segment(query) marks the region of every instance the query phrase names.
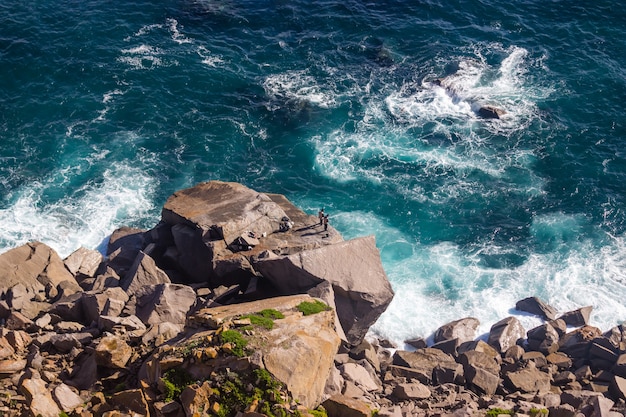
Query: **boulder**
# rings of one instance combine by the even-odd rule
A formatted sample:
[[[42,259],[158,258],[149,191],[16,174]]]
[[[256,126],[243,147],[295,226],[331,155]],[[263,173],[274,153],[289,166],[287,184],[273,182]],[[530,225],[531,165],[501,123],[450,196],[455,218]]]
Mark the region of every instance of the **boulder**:
[[[401,383],[395,386],[393,390],[393,396],[398,399],[402,401],[409,400],[407,401],[423,400],[428,398],[431,396],[431,392],[429,388],[425,385],[418,382],[411,383]]]
[[[120,282],[120,287],[126,291],[129,296],[134,294],[140,289],[145,286],[170,283],[171,281],[166,273],[156,266],[154,260],[143,251],[140,250],[134,262]]]
[[[351,362],[341,365],[339,369],[345,380],[352,382],[365,391],[373,392],[374,391],[380,391],[382,388],[382,384],[380,380],[373,369],[372,370],[370,364],[369,370],[361,364]]]
[[[556,352],[559,347],[559,334],[553,326],[548,323],[545,323],[527,332],[528,344],[529,349],[538,351],[547,354]]]
[[[463,366],[465,378],[469,386],[477,388],[479,392],[489,395],[494,394],[500,383],[500,367],[497,361],[489,354],[479,351],[467,351],[459,356],[459,361]]]
[[[458,339],[460,344],[461,343],[474,340],[476,335],[476,331],[480,325],[480,321],[477,319],[472,317],[468,317],[448,323],[438,328],[435,332],[434,339],[435,343],[456,338]]]
[[[10,288],[17,284],[21,283],[28,288],[38,289],[42,286],[48,286],[55,287],[61,282],[67,280],[75,280],[71,273],[66,269],[64,263],[56,252],[48,246],[40,242],[30,242],[21,246],[0,254],[0,288]]]
[[[431,384],[433,381],[433,372],[436,367],[446,364],[456,367],[457,363],[451,355],[445,353],[440,350],[432,348],[425,348],[412,352],[399,350],[394,353],[393,358],[393,364],[398,366],[412,369],[414,373],[413,377],[425,384]]]
[[[62,411],[68,413],[72,411],[83,404],[84,400],[77,394],[67,385],[62,383],[54,388],[53,393],[54,398]]]
[[[305,292],[323,281],[328,281],[334,290],[337,313],[348,342],[353,345],[359,344],[371,326],[386,309],[394,294],[383,268],[373,235],[302,252],[296,254],[278,257],[266,251],[265,256],[257,258],[253,264],[254,268],[264,276],[281,294],[292,294]]]
[[[189,316],[188,323],[189,327],[204,326],[212,328],[220,327],[234,318],[269,309],[281,311],[285,317],[274,321],[273,329],[256,329],[250,347],[257,350],[265,367],[273,376],[286,385],[290,393],[306,407],[315,407],[321,400],[326,382],[333,366],[334,358],[341,341],[334,328],[334,315],[332,311],[325,311],[305,316],[296,307],[303,302],[312,302],[316,300],[306,295],[295,295],[261,300],[238,304],[202,309]],[[201,371],[195,364],[187,370],[192,373]],[[181,340],[178,344],[189,343],[185,340]]]
[[[579,327],[588,325],[591,312],[593,308],[592,306],[587,306],[565,313],[558,318],[564,320],[567,325],[573,327]]]
[[[132,389],[115,393],[110,397],[109,402],[113,405],[125,410],[128,410],[142,416],[149,416],[150,414],[147,401],[141,389]]]
[[[132,349],[124,340],[119,337],[114,335],[110,335],[101,338],[95,350],[95,357],[97,365],[107,368],[124,368],[131,357],[133,353]]]
[[[165,283],[157,285],[146,285],[138,289],[135,294],[136,300],[136,316],[142,320],[146,325],[157,324],[163,322],[169,322],[177,324],[185,324],[187,313],[196,300],[196,295],[193,289],[187,285]]]
[[[322,404],[327,413],[328,417],[370,417],[372,414],[372,410],[368,404],[362,401],[341,395],[333,395],[325,401]]]
[[[515,306],[516,310],[527,312],[537,315],[544,318],[548,320],[555,320],[557,311],[552,307],[537,297],[529,297],[518,301]]]
[[[146,245],[146,231],[139,229],[126,227],[122,227],[114,231],[109,238],[107,249],[107,260],[106,265],[114,271],[118,276],[123,277],[133,264],[139,253]]]
[[[86,317],[86,322],[90,323],[95,322],[97,323],[101,315],[110,316],[119,316],[122,312],[125,305],[128,302],[129,298],[128,294],[120,287],[111,287],[98,292],[84,292],[81,300],[84,313]]]
[[[525,368],[517,371],[505,373],[504,378],[506,385],[514,391],[518,391],[528,393],[538,393],[540,394],[548,392],[550,389],[551,376],[547,373],[539,370],[533,366]]]
[[[481,117],[487,119],[499,119],[502,115],[506,114],[506,111],[500,108],[494,106],[488,105],[481,105],[478,109],[477,114]]]
[[[21,383],[20,389],[26,398],[27,405],[30,412],[33,416],[52,417],[58,417],[61,411],[52,397],[51,393],[46,384],[42,379],[36,377],[24,379]]]
[[[519,340],[524,338],[525,334],[525,330],[519,320],[512,316],[499,321],[492,326],[488,338],[488,343],[503,354],[507,349],[516,344]]]
[[[95,277],[98,268],[103,260],[103,256],[100,252],[81,247],[64,259],[64,264],[71,274],[75,276],[80,275],[87,277]]]

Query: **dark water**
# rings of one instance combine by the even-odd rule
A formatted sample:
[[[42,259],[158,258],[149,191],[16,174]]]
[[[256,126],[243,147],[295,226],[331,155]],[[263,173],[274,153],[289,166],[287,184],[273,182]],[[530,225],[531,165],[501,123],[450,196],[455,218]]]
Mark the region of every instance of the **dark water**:
[[[560,1],[495,2],[339,1],[102,1],[28,2],[9,0],[0,4],[0,249],[5,250],[33,239],[44,241],[65,256],[81,245],[96,249],[111,231],[122,225],[150,228],[158,221],[162,204],[174,190],[212,179],[241,182],[257,190],[284,194],[311,214],[325,206],[333,225],[348,238],[375,233],[385,267],[398,295],[373,331],[398,341],[410,336],[426,336],[444,322],[470,315],[480,318],[484,332],[498,319],[510,314],[516,300],[536,294],[563,312],[593,304],[592,324],[605,329],[626,319],[625,181],[626,13],[615,2],[599,1],[589,5]],[[499,120],[485,120],[476,115],[480,105],[492,105],[507,111]],[[520,317],[530,327],[533,318]]]

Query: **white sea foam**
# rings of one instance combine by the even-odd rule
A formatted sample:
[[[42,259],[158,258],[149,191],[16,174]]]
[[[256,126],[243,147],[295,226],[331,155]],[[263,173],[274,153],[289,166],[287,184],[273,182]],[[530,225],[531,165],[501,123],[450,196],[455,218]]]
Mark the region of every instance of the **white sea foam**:
[[[320,84],[315,77],[310,75],[304,70],[300,71],[292,71],[268,76],[263,83],[266,94],[272,101],[283,102],[293,100],[307,104],[311,104],[323,108],[331,108],[337,106],[337,94],[328,87]],[[272,110],[275,104],[270,104]]]
[[[131,67],[131,68],[140,70],[149,69],[165,65],[165,62],[161,56],[163,55],[163,51],[158,48],[148,45],[143,44],[139,46],[127,49],[122,49],[121,51],[123,55],[117,59]]]
[[[474,251],[463,250],[453,243],[445,242],[428,246],[414,242],[400,231],[390,227],[372,214],[358,212],[336,214],[333,222],[345,230],[354,231],[354,235],[375,234],[385,268],[397,295],[388,308],[371,330],[372,334],[392,340],[401,346],[404,340],[415,337],[428,338],[440,326],[448,322],[469,316],[478,318],[481,323],[477,335],[484,337],[495,322],[512,315],[517,317],[528,330],[542,323],[540,318],[514,309],[517,301],[530,296],[537,296],[557,309],[559,314],[589,305],[593,307],[590,324],[606,331],[626,319],[626,306],[621,302],[626,294],[626,241],[623,236],[610,238],[604,246],[596,247],[588,240],[562,243],[560,247],[544,253],[533,253],[519,267],[494,269],[480,265],[479,257],[486,254],[506,254],[513,250],[486,243]],[[533,229],[548,228],[544,233],[561,236],[569,226],[582,227],[584,217],[556,213],[536,219],[537,226]]]
[[[100,181],[92,180],[75,190],[67,197],[55,202],[44,202],[41,198],[42,193],[51,186],[57,186],[72,172],[55,172],[44,182],[31,183],[14,193],[13,202],[0,211],[0,253],[32,240],[42,241],[52,247],[63,257],[81,246],[95,249],[115,228],[149,216],[153,209],[152,194],[156,185],[153,178],[147,175],[139,168],[128,162],[115,162],[103,173]],[[65,167],[65,171],[71,171],[72,167]]]

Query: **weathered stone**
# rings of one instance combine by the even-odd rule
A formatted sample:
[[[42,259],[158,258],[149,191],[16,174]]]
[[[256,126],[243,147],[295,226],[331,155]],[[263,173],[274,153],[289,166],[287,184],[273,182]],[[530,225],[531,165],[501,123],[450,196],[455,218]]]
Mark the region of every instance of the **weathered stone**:
[[[550,382],[551,380],[550,375],[537,369],[534,367],[528,367],[515,372],[509,372],[504,375],[504,381],[511,389],[529,393],[544,393],[550,391]]]
[[[591,343],[590,342],[597,337],[601,336],[601,330],[592,326],[584,326],[568,333],[561,337],[559,343],[559,349],[573,358],[582,357],[587,357]]]
[[[141,389],[132,389],[115,393],[110,398],[110,403],[115,406],[118,406],[143,416],[150,416],[148,405]]]
[[[340,368],[342,375],[345,379],[354,383],[366,391],[380,391],[382,388],[382,384],[379,378],[374,372],[370,372],[363,366],[359,364],[350,362],[343,365]]]
[[[12,348],[17,352],[21,352],[25,351],[32,341],[32,337],[24,331],[18,330],[12,330],[7,332],[6,339],[9,343]]]
[[[153,404],[154,406],[156,417],[186,417],[181,405],[175,401],[171,401],[166,403],[162,402],[156,402]]]
[[[91,250],[83,247],[80,247],[64,259],[64,264],[71,274],[75,276],[79,274],[89,277],[94,277],[103,259],[103,257],[101,253],[95,250]]]
[[[528,342],[529,349],[538,351],[544,354],[555,353],[559,347],[559,334],[549,323],[545,323],[532,329],[527,332]]]
[[[538,368],[546,366],[548,362],[547,361],[546,357],[543,353],[536,351],[529,351],[524,353],[521,359],[525,362],[532,363]]]
[[[186,315],[190,308],[196,301],[196,295],[193,289],[189,286],[178,284],[161,284],[159,285],[145,285],[137,289],[135,295],[137,300],[136,305],[136,315],[146,324],[157,324],[163,322],[169,322],[179,324],[184,324],[186,320]]]
[[[517,318],[511,316],[496,323],[491,327],[488,339],[488,344],[492,346],[497,350],[503,353],[510,347],[517,344],[518,340],[524,338],[525,332],[524,328]]]
[[[152,258],[142,251],[140,251],[137,256],[134,262],[120,282],[120,287],[126,291],[128,295],[133,295],[144,286],[170,283],[171,281],[166,273],[159,268],[157,266]]]
[[[385,310],[393,298],[393,291],[381,264],[379,252],[375,245],[374,237],[370,236],[282,257],[271,256],[268,251],[266,257],[259,257],[252,265],[283,294],[302,293],[325,280],[331,283],[334,290],[337,313],[349,343],[355,345],[361,342],[369,328]]]
[[[83,331],[86,327],[84,324],[71,321],[60,321],[53,326],[55,332],[60,333],[78,333]]]
[[[111,268],[119,277],[124,277],[133,264],[140,250],[144,249],[146,242],[145,235],[145,231],[140,229],[126,227],[122,227],[114,231],[110,236],[107,248],[107,266]]]
[[[196,384],[186,387],[180,395],[180,400],[184,411],[187,416],[203,415],[202,412],[208,409],[208,405],[210,404],[210,398],[213,392],[208,381],[206,381],[200,385]]]
[[[68,413],[80,406],[84,403],[83,399],[71,389],[68,385],[62,383],[54,388],[53,393],[54,398],[62,411]]]
[[[83,293],[82,300],[82,307],[87,319],[84,321],[91,323],[97,323],[100,316],[118,316],[122,313],[124,305],[128,302],[129,298],[128,294],[120,287],[113,287],[104,289],[100,292],[89,292]]]
[[[15,349],[11,346],[10,342],[4,337],[0,337],[0,360],[2,359],[6,359],[10,357],[15,353]]]
[[[619,399],[626,400],[626,378],[621,377],[616,375],[610,387],[610,391],[614,398]]]
[[[144,335],[142,337],[142,344],[148,346],[152,344],[159,346],[171,339],[177,336],[184,328],[184,324],[177,324],[169,322],[164,322],[160,323],[151,325]]]
[[[26,367],[27,363],[27,359],[7,359],[5,360],[0,360],[0,377],[2,377],[16,373],[22,371]]]
[[[548,407],[548,415],[551,417],[576,417],[576,409],[572,406],[568,404],[562,404],[556,406]]]
[[[500,382],[499,374],[500,367],[497,361],[491,355],[478,351],[469,351],[459,355],[459,361],[463,366],[465,378],[468,384],[477,388],[482,392],[488,395],[494,394]]]
[[[97,365],[109,368],[124,368],[131,357],[133,352],[131,347],[122,339],[116,336],[113,335],[102,337],[95,350],[95,357]]]
[[[413,383],[402,383],[397,385],[393,390],[393,394],[397,399],[402,400],[408,400],[410,401],[427,399],[431,396],[431,392],[429,388],[425,385],[418,382]]]
[[[422,349],[427,347],[427,343],[425,339],[423,338],[412,338],[414,339],[409,339],[404,341],[406,344],[416,349]]]
[[[120,317],[104,316],[100,316],[98,325],[100,330],[107,331],[112,331],[116,326],[120,326],[129,332],[146,332],[146,327],[138,317],[134,316]]]
[[[346,397],[342,395],[336,395],[331,397],[322,403],[323,406],[327,412],[328,417],[370,417],[372,412],[372,411],[368,404],[362,401]]]
[[[27,406],[32,415],[36,416],[40,415],[43,417],[58,417],[61,411],[52,397],[50,392],[47,387],[45,382],[39,378],[30,378],[22,381],[20,387],[21,392],[24,394],[27,400]]]
[[[548,320],[554,320],[556,317],[556,309],[555,309],[537,297],[529,297],[516,302],[516,310],[527,312],[540,316]]]
[[[361,344],[351,349],[349,353],[350,357],[356,360],[366,359],[373,367],[377,372],[380,372],[380,362],[379,358],[375,349],[368,341],[364,340]]]
[[[74,280],[73,276],[66,269],[63,262],[55,251],[48,246],[40,242],[30,242],[26,244],[8,251],[0,255],[0,288],[10,288],[17,284],[21,283],[28,288],[40,288],[41,285],[49,285],[54,287],[64,280]]]
[[[476,331],[480,325],[480,321],[478,319],[471,317],[465,318],[448,323],[440,327],[435,331],[434,338],[435,343],[456,338],[458,339],[460,344],[461,343],[474,340],[476,335]]]
[[[432,384],[433,370],[442,363],[451,363],[456,365],[456,362],[452,356],[437,349],[430,348],[426,348],[412,352],[397,350],[393,356],[393,364],[403,367],[407,367],[419,372],[422,377],[418,378],[419,381],[425,384]]]
[[[66,353],[70,352],[74,348],[80,348],[84,345],[88,345],[92,340],[94,336],[89,333],[68,333],[66,334],[57,334],[53,335],[50,339],[51,344],[55,347],[56,350],[62,353]]]
[[[79,389],[90,389],[96,382],[98,380],[97,365],[95,358],[95,354],[82,353],[75,361],[75,365],[69,380],[63,381],[66,383]]]
[[[203,309],[189,317],[188,323],[198,325],[206,324],[211,327],[218,326],[231,318],[253,313],[268,309],[275,309],[284,313],[286,318],[274,321],[273,329],[267,331],[264,338],[265,342],[256,347],[262,354],[265,368],[279,380],[285,384],[294,397],[307,407],[312,407],[319,404],[340,340],[334,328],[334,317],[332,311],[324,311],[304,317],[296,308],[302,301],[312,302],[316,300],[306,295],[279,297],[239,304]],[[192,374],[199,369],[188,369]]]
[[[50,311],[51,314],[56,314],[64,320],[69,321],[83,322],[86,320],[82,306],[82,294],[78,292],[62,298],[56,301]],[[87,325],[91,323],[82,323]]]
[[[6,322],[6,328],[12,330],[16,330],[33,331],[35,328],[35,324],[28,318],[21,313],[14,310],[9,316]]]
[[[545,357],[548,363],[556,365],[560,369],[570,369],[572,366],[572,360],[565,354],[561,352],[557,352],[549,354]]]
[[[589,324],[589,319],[593,306],[587,306],[563,314],[563,315],[558,318],[565,321],[568,326],[576,327],[585,326]]]

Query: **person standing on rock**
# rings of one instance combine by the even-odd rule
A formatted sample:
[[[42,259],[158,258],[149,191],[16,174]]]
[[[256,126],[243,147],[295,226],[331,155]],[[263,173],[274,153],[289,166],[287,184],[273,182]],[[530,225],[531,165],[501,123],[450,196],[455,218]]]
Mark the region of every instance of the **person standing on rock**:
[[[324,208],[321,208],[318,213],[319,223],[319,225],[322,225],[324,220]]]
[[[323,218],[324,231],[327,231],[329,219],[328,216],[328,214],[326,214]]]

